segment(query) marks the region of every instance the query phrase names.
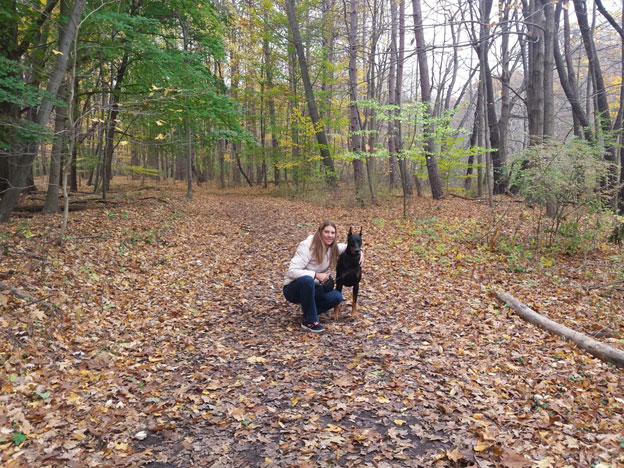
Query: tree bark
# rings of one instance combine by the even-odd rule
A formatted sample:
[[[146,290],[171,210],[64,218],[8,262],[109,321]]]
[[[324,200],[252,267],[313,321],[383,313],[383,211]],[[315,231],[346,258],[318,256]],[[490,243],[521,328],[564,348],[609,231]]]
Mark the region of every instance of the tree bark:
[[[57,93],[64,78],[68,62],[70,47],[77,33],[79,22],[87,0],[75,0],[68,22],[59,26],[59,50],[60,54],[56,55],[56,62],[48,81],[47,92],[49,96],[56,97]],[[32,150],[26,152],[20,156],[17,162],[17,167],[10,181],[10,187],[5,193],[0,203],[0,222],[7,221],[16,205],[19,194],[24,187],[25,182],[32,169],[32,165],[37,151]],[[43,129],[47,125],[53,105],[52,99],[46,99],[42,103],[35,119],[35,123]]]
[[[575,76],[571,61],[572,62],[569,45],[569,25],[566,17],[566,24],[564,34],[565,53],[566,59],[562,57],[557,36],[561,13],[563,9],[562,3],[558,2],[556,7],[554,21],[554,37],[553,46],[554,58],[561,85],[572,109],[574,130],[576,136],[583,137],[590,142],[592,139],[589,122],[579,99]]]
[[[529,138],[530,144],[535,145],[541,144],[543,140],[544,122],[544,35],[545,25],[544,12],[540,0],[531,0],[527,5],[524,1],[525,10],[524,12],[525,18],[532,18],[528,25],[528,34],[529,38],[528,47],[528,63],[527,98],[527,108],[529,131]]]
[[[67,122],[67,107],[57,105],[55,108],[55,117],[54,140],[51,152],[48,185],[45,202],[42,211],[44,213],[58,213],[59,209],[59,191],[61,167],[61,163],[64,151],[66,138]],[[66,94],[62,86],[57,95],[59,100],[65,101]]]
[[[539,314],[509,294],[500,291],[495,293],[498,299],[508,304],[521,318],[542,328],[552,333],[570,340],[580,348],[599,359],[613,363],[618,367],[624,367],[624,351],[612,347],[555,322]]]
[[[543,71],[544,101],[543,134],[546,139],[552,139],[554,136],[554,83],[553,85],[554,69],[554,9],[552,0],[541,0],[544,11],[544,66]]]
[[[420,0],[412,0],[414,24],[414,30],[416,42],[416,51],[418,60],[421,92],[421,101],[427,105],[427,113],[431,118],[431,89],[429,76],[429,72],[423,26],[423,19]],[[432,196],[435,200],[443,198],[443,190],[437,162],[435,155],[435,147],[432,134],[433,130],[430,123],[424,126],[423,131],[426,135],[426,141],[425,147],[426,157],[426,163]]]
[[[395,103],[397,107],[395,113],[398,117],[401,113],[403,77],[405,50],[405,0],[399,0],[398,23],[398,45],[396,61],[397,64],[395,94]],[[408,168],[408,162],[402,153],[402,127],[400,119],[395,119],[394,126],[395,149],[399,157],[399,167],[401,178],[404,197],[404,216],[406,216],[407,201],[405,197],[413,195],[413,187],[412,178]]]
[[[351,135],[350,140],[351,151],[354,155],[353,163],[355,190],[355,198],[357,202],[361,203],[363,199],[362,195],[364,178],[364,171],[363,162],[361,158],[362,146],[361,126],[360,123],[361,119],[359,114],[357,84],[358,86],[357,60],[358,42],[357,38],[358,30],[358,0],[351,0],[349,11],[349,26],[348,30],[349,50],[349,75],[350,115],[350,131]]]
[[[306,57],[299,28],[297,21],[294,0],[285,0],[285,5],[288,18],[288,22],[297,54],[302,79],[310,116],[316,130],[316,138],[319,145],[322,161],[326,169],[326,180],[329,186],[336,186],[336,179],[333,159],[330,154],[327,136],[321,124],[308,69]]]
[[[612,131],[612,124],[604,81],[598,56],[596,52],[594,40],[589,26],[588,19],[587,5],[585,0],[573,0],[577,19],[583,42],[589,63],[589,68],[594,85],[597,110],[597,117],[600,129],[605,133]],[[607,162],[612,164],[613,169],[609,171],[609,175],[603,183],[603,188],[609,191],[616,187],[618,176],[615,170],[616,164],[616,151],[615,146],[611,143],[606,146],[605,151],[604,158]]]

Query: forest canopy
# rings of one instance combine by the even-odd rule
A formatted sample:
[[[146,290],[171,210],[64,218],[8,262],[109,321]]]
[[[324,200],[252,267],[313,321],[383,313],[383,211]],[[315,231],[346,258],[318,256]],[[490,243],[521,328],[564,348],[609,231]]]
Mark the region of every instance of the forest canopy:
[[[624,57],[621,6],[613,2],[575,0],[548,2],[539,0],[438,2],[373,0],[224,1],[210,2],[127,0],[108,2],[85,0],[49,0],[45,2],[5,1],[0,19],[2,54],[0,61],[0,220],[9,219],[21,192],[46,183],[49,191],[45,211],[58,211],[57,191],[66,173],[70,192],[83,185],[105,198],[113,175],[187,180],[189,198],[194,184],[212,181],[219,186],[272,184],[300,194],[319,184],[353,184],[354,198],[364,204],[398,188],[405,195],[430,193],[435,200],[449,193],[475,197],[521,193],[522,172],[533,166],[526,149],[560,142],[564,153],[574,154],[580,140],[590,146],[586,158],[606,163],[605,169],[587,175],[600,185],[600,200],[606,208],[622,212],[622,114]]]

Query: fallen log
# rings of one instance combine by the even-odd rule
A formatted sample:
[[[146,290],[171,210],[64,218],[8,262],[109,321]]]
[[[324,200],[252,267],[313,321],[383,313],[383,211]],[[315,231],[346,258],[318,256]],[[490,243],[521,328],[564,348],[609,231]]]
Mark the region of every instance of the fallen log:
[[[593,356],[612,363],[618,367],[624,367],[624,351],[615,348],[594,339],[551,320],[539,314],[512,296],[506,293],[498,291],[495,294],[497,298],[510,306],[521,318],[557,335],[565,338],[571,341],[580,348],[586,351]]]

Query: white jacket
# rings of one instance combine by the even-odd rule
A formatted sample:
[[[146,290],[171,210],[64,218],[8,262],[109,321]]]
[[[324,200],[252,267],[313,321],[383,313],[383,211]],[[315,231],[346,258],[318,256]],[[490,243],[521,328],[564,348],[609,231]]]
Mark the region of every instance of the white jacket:
[[[325,273],[329,268],[329,257],[330,251],[328,248],[324,260],[319,264],[314,258],[310,249],[313,237],[312,234],[298,245],[296,252],[290,262],[289,268],[285,276],[283,284],[284,286],[303,276],[311,276],[313,279],[316,273]],[[347,244],[343,243],[338,243],[338,255],[345,251]],[[314,281],[318,284],[318,279]]]

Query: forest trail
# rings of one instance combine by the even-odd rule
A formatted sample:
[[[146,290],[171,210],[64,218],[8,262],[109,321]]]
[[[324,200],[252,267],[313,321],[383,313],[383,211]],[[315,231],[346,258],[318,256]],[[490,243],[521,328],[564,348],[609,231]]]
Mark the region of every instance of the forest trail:
[[[13,335],[25,345],[18,352],[5,349],[2,409],[7,416],[2,425],[18,422],[29,440],[18,448],[7,442],[5,455],[26,466],[85,466],[299,466],[493,466],[581,466],[622,458],[622,373],[521,320],[489,296],[488,288],[513,285],[521,293],[535,290],[532,276],[525,285],[494,262],[466,262],[468,247],[444,236],[477,229],[465,214],[471,203],[420,200],[409,228],[400,219],[400,208],[333,208],[245,193],[199,192],[192,203],[164,191],[156,197],[138,197],[114,207],[72,214],[72,236],[65,253],[47,251],[51,263],[45,268],[13,266],[22,288],[54,293],[64,312],[54,314],[23,305],[23,312],[39,319]],[[338,322],[324,316],[325,333],[313,334],[301,331],[299,307],[287,303],[281,293],[282,278],[297,244],[327,218],[337,223],[339,241],[344,241],[349,226],[362,227],[366,254],[359,306],[363,319],[353,320],[346,305]],[[50,233],[39,218],[32,219],[20,248],[26,251]],[[571,297],[573,291],[562,291],[563,285],[539,284],[542,297]],[[19,301],[11,296],[3,306],[15,308]]]

